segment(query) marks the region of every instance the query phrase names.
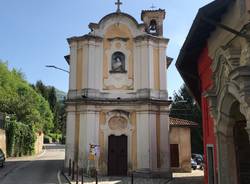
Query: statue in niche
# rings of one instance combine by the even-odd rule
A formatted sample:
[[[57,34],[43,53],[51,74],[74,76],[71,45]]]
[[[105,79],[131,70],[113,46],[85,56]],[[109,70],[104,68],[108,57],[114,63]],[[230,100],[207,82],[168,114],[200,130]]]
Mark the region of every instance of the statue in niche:
[[[115,52],[112,56],[111,66],[111,70],[110,73],[126,73],[125,66],[125,55],[121,52]]]

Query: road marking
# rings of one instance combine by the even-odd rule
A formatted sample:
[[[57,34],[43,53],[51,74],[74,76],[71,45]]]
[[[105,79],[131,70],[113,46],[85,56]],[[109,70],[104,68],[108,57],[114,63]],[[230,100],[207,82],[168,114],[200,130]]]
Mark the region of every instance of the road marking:
[[[60,175],[61,175],[61,171],[59,170],[57,174],[58,183],[61,184],[61,180]]]
[[[69,178],[63,171],[62,169],[61,173],[67,181],[69,184],[71,184],[71,182]]]

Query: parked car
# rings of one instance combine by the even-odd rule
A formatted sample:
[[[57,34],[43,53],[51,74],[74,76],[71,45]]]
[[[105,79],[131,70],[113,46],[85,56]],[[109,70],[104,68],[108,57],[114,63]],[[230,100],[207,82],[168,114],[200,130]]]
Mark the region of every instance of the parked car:
[[[191,157],[191,168],[194,170],[198,169],[197,168],[197,162],[193,159]]]
[[[201,169],[202,171],[204,163],[203,156],[200,154],[192,154],[192,158],[197,164],[197,168],[199,165],[199,169]]]
[[[5,162],[5,156],[1,148],[0,149],[0,167],[3,167]]]

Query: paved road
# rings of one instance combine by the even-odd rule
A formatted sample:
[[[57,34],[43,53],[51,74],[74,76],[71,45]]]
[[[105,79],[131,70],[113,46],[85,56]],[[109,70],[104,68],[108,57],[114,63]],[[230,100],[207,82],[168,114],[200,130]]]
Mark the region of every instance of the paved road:
[[[0,170],[0,183],[3,184],[58,184],[58,171],[62,168],[63,164],[64,155],[65,155],[64,147],[57,145],[47,145],[44,153],[39,156],[35,157],[13,158],[8,159],[6,165],[7,166]],[[66,183],[64,179],[62,178],[62,183]],[[1,173],[5,173],[2,176]]]

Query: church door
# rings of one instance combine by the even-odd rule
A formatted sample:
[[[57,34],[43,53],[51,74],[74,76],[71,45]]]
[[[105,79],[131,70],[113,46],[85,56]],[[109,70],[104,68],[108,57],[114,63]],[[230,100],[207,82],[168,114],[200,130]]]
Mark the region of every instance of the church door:
[[[111,176],[126,176],[127,174],[127,165],[128,161],[127,154],[127,136],[123,135],[121,136],[117,136],[111,135],[110,137],[109,135],[108,146],[108,175]]]

